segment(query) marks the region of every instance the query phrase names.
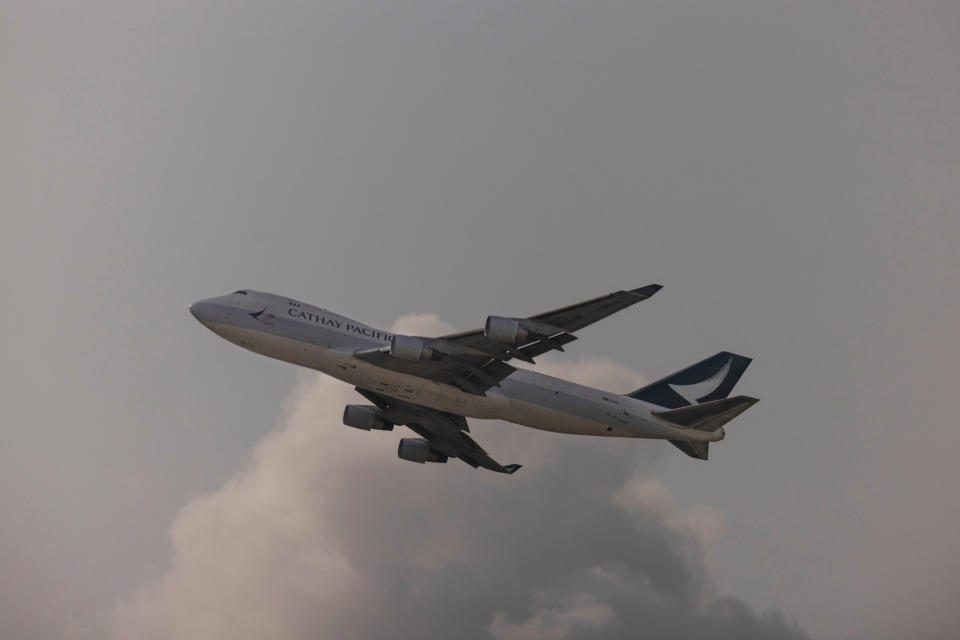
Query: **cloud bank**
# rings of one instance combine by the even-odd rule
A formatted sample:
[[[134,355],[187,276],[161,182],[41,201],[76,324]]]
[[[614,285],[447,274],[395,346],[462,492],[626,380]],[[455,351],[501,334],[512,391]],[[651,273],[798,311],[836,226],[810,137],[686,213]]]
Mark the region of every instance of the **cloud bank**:
[[[363,401],[349,386],[327,377],[304,373],[288,398],[280,425],[256,446],[248,465],[217,491],[193,500],[177,516],[171,528],[171,559],[165,573],[117,606],[109,622],[113,638],[295,639],[344,637],[393,638],[447,637],[510,640],[661,637],[690,638],[806,638],[804,632],[778,612],[759,613],[738,599],[713,596],[707,559],[711,542],[723,532],[723,514],[704,504],[684,510],[647,470],[660,446],[650,442],[563,436],[493,422],[473,421],[474,435],[497,460],[525,464],[513,477],[474,470],[454,460],[445,465],[418,465],[396,459],[397,433],[364,432],[341,425],[342,405]],[[548,362],[541,370],[621,392],[644,381],[639,375],[611,361]],[[404,316],[393,330],[434,335],[449,330],[435,316]]]

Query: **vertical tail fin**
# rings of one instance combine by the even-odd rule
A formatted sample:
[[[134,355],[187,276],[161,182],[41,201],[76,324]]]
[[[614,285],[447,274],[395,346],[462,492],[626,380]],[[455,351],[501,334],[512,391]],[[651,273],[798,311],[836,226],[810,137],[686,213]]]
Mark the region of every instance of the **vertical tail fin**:
[[[752,360],[743,356],[724,351],[717,354],[626,395],[670,410],[703,402],[726,398],[732,390]]]

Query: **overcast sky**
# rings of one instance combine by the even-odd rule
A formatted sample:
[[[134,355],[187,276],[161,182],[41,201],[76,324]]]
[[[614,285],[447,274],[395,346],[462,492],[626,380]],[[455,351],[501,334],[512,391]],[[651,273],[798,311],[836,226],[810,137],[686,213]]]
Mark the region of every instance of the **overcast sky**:
[[[0,2],[0,280],[6,310],[0,317],[0,636],[22,638],[344,637],[347,629],[371,637],[573,638],[627,637],[949,638],[960,624],[960,512],[956,402],[960,258],[960,9],[956,2],[289,2],[118,2]],[[245,287],[291,295],[375,326],[436,333],[476,328],[488,314],[527,315],[649,282],[665,285],[655,297],[584,331],[564,356],[546,360],[543,369],[622,393],[723,349],[756,359],[737,389],[762,401],[732,424],[706,464],[686,457],[666,443],[580,438],[473,420],[472,432],[496,459],[526,465],[508,478],[460,464],[416,466],[395,458],[396,433],[363,433],[338,424],[343,404],[361,399],[348,386],[238,349],[205,330],[186,312],[189,302]]]

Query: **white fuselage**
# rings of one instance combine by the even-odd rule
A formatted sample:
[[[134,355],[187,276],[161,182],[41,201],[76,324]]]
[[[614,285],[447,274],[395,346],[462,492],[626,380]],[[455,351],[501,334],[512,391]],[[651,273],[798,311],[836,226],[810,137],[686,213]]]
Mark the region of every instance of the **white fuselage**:
[[[664,438],[675,440],[714,441],[723,435],[676,427],[652,414],[660,408],[632,398],[526,370],[519,369],[482,395],[464,392],[460,388],[378,366],[353,356],[354,352],[387,346],[392,334],[368,326],[308,304],[271,294],[249,291],[211,299],[193,304],[190,309],[202,323],[223,338],[253,352],[316,370],[361,388],[449,413],[483,419],[500,419],[538,429],[575,434],[621,437]]]

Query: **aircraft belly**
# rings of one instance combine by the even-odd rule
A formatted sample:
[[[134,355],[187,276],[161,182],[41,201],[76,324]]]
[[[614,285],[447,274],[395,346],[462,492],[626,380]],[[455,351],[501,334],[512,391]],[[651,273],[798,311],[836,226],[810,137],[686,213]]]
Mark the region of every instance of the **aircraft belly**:
[[[466,393],[455,387],[411,375],[393,371],[356,359],[349,353],[270,333],[232,325],[216,324],[212,329],[227,340],[256,353],[316,370],[351,384],[389,396],[448,412],[478,418],[499,418],[507,400],[494,392],[487,397]]]
[[[510,412],[504,419],[529,427],[547,431],[572,434],[612,437],[639,437],[637,434],[621,426],[614,426],[567,412],[515,399],[510,401]]]
[[[593,412],[582,407],[576,413],[529,400],[510,384],[489,389],[484,396],[464,392],[453,386],[390,370],[356,359],[349,353],[249,328],[218,324],[212,329],[227,340],[253,352],[316,370],[351,384],[388,396],[470,418],[501,419],[537,429],[562,433],[616,437],[648,437],[638,425],[608,424],[599,417],[595,419],[588,417]]]
[[[394,371],[355,359],[351,358],[363,372],[363,382],[355,383],[359,386],[389,396],[409,401],[442,411],[474,418],[500,418],[507,401],[502,395],[489,391],[487,396],[481,396],[465,392],[451,385],[442,384],[412,375]]]

